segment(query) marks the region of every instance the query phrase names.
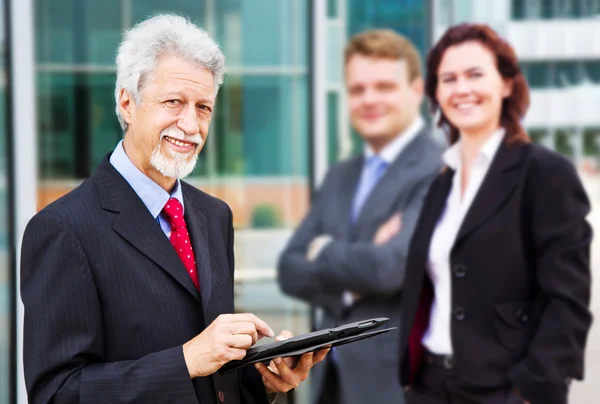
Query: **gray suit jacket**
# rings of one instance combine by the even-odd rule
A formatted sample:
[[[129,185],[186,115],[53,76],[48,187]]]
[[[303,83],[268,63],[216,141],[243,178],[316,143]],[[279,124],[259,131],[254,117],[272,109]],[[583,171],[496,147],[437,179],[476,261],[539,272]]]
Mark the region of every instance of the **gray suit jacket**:
[[[409,243],[425,196],[430,184],[441,168],[442,147],[430,137],[425,128],[415,139],[410,142],[391,165],[367,198],[354,225],[351,221],[351,208],[364,160],[362,156],[353,158],[336,165],[330,169],[314,201],[312,208],[295,233],[280,258],[277,271],[280,286],[284,292],[321,308],[324,313],[316,327],[322,328],[378,316],[390,317],[389,326],[400,326],[399,309]],[[363,404],[368,402],[387,403],[403,403],[403,393],[399,382],[398,347],[399,335],[395,331],[384,335],[336,348],[335,357],[341,385],[342,404]],[[385,245],[375,246],[372,241],[379,227],[398,211],[402,213],[402,231]],[[315,261],[310,262],[305,258],[308,245],[318,235],[330,235],[335,239],[323,249]],[[322,362],[313,369],[311,384],[314,403],[320,393],[325,375],[325,366]],[[349,307],[344,306],[342,296],[345,290],[361,294],[363,298]]]

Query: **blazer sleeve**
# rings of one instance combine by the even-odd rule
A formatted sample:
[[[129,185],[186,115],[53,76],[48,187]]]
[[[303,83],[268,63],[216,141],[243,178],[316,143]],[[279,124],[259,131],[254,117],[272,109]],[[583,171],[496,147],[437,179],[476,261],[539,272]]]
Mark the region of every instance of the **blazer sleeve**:
[[[573,166],[566,160],[549,153],[532,162],[528,184],[530,191],[528,204],[531,217],[530,230],[534,254],[537,282],[545,304],[532,342],[525,357],[509,374],[509,378],[524,397],[533,403],[567,403],[568,384],[572,378],[582,379],[585,344],[592,319],[589,309],[591,286],[590,263],[590,246],[592,239],[592,230],[586,219],[590,205],[584,189]]]
[[[333,312],[339,312],[343,309],[342,294],[344,290],[337,284],[328,282],[319,275],[319,265],[306,259],[307,247],[313,239],[322,234],[321,216],[324,209],[325,196],[324,192],[331,181],[331,173],[329,173],[314,200],[309,212],[293,235],[280,257],[277,265],[278,279],[279,285],[284,293],[308,302],[325,308]]]
[[[50,211],[42,211],[31,220],[24,233],[21,263],[21,293],[24,306],[24,371],[29,403],[85,403],[196,402],[197,398],[184,360],[182,346],[177,346],[145,356],[139,359],[109,363],[105,361],[101,304],[98,297],[88,259],[73,229],[65,219]]]
[[[421,210],[424,199],[437,171],[417,182],[406,205],[401,208],[402,222],[402,227],[400,232],[384,245],[375,245],[371,242],[351,242],[335,240],[325,247],[316,261],[320,278],[326,282],[335,284],[344,289],[363,295],[392,295],[400,291],[404,282],[409,245]]]

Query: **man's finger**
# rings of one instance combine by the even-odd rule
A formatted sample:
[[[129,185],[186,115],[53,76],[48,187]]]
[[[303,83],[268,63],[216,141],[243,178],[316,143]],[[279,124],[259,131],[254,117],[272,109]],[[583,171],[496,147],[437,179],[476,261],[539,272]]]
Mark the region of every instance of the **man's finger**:
[[[298,386],[300,382],[298,378],[297,374],[299,370],[297,369],[301,366],[300,364],[296,367],[297,371],[292,371],[287,364],[282,358],[275,358],[274,361],[277,367],[279,373],[279,377],[287,384],[290,385],[290,388],[294,388]],[[308,354],[304,354],[303,356],[308,355],[312,356],[312,352]],[[303,371],[306,372],[307,370]]]
[[[227,345],[233,348],[243,349],[246,350],[250,348],[253,344],[253,340],[251,336],[246,334],[234,334],[229,337],[227,341]]]
[[[250,322],[237,322],[228,324],[226,328],[227,332],[233,335],[247,335],[251,336],[252,340],[252,345],[256,343],[259,339],[257,330],[254,323]]]
[[[268,325],[267,323],[251,313],[239,313],[230,315],[232,319],[231,322],[249,322],[253,323],[256,329],[260,335],[259,340],[261,336],[274,337],[275,335],[272,329]]]
[[[302,355],[300,361],[296,367],[296,369],[297,369],[304,372],[308,372],[312,367],[314,365],[313,360],[314,355],[313,352],[309,352]]]
[[[327,349],[321,349],[315,352],[313,358],[313,364],[320,362],[326,357],[330,350],[329,348]]]
[[[263,378],[265,386],[270,386],[270,390],[275,391],[282,392],[286,392],[296,387],[287,383],[279,376],[272,372],[263,364],[259,362],[255,364],[255,367],[259,372]]]
[[[280,333],[276,338],[275,336],[275,341],[281,341],[289,339],[293,337],[293,335],[290,331],[286,330],[284,330],[280,332]]]

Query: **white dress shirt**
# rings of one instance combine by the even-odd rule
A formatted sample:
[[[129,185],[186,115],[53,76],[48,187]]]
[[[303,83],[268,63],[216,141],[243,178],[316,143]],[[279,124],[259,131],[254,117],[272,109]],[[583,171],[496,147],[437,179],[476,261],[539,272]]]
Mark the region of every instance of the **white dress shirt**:
[[[444,153],[443,158],[446,165],[455,171],[451,188],[444,210],[438,221],[430,243],[427,267],[427,271],[434,287],[435,297],[432,305],[429,326],[422,340],[424,346],[431,352],[442,355],[449,355],[453,353],[450,328],[452,304],[451,293],[451,282],[450,253],[462,223],[488,171],[492,161],[504,137],[505,129],[500,129],[491,135],[481,149],[472,166],[469,181],[461,199],[461,180],[462,172],[461,141],[457,142]]]
[[[406,130],[387,145],[379,152],[379,156],[389,165],[392,164],[409,143],[419,134],[424,126],[424,119],[419,115],[415,120]],[[376,154],[370,146],[366,142],[365,147],[365,162],[370,157]]]

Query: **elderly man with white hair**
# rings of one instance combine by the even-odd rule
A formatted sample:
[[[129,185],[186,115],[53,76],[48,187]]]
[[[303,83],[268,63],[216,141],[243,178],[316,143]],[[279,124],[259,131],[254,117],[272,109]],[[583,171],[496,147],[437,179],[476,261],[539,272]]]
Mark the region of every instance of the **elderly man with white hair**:
[[[117,55],[116,112],[125,136],[92,176],[73,191],[46,207],[31,220],[24,234],[21,265],[21,292],[25,310],[24,329],[24,372],[30,403],[257,403],[268,403],[269,397],[299,386],[315,363],[323,359],[327,351],[303,355],[297,364],[278,358],[267,367],[262,364],[222,375],[217,372],[227,361],[244,358],[247,349],[263,336],[274,337],[273,331],[264,321],[249,313],[233,314],[233,232],[231,211],[225,203],[181,181],[193,169],[207,137],[219,87],[223,81],[225,58],[207,33],[180,16],[164,15],[151,18],[128,30]],[[291,333],[284,331],[277,338],[290,338]]]

